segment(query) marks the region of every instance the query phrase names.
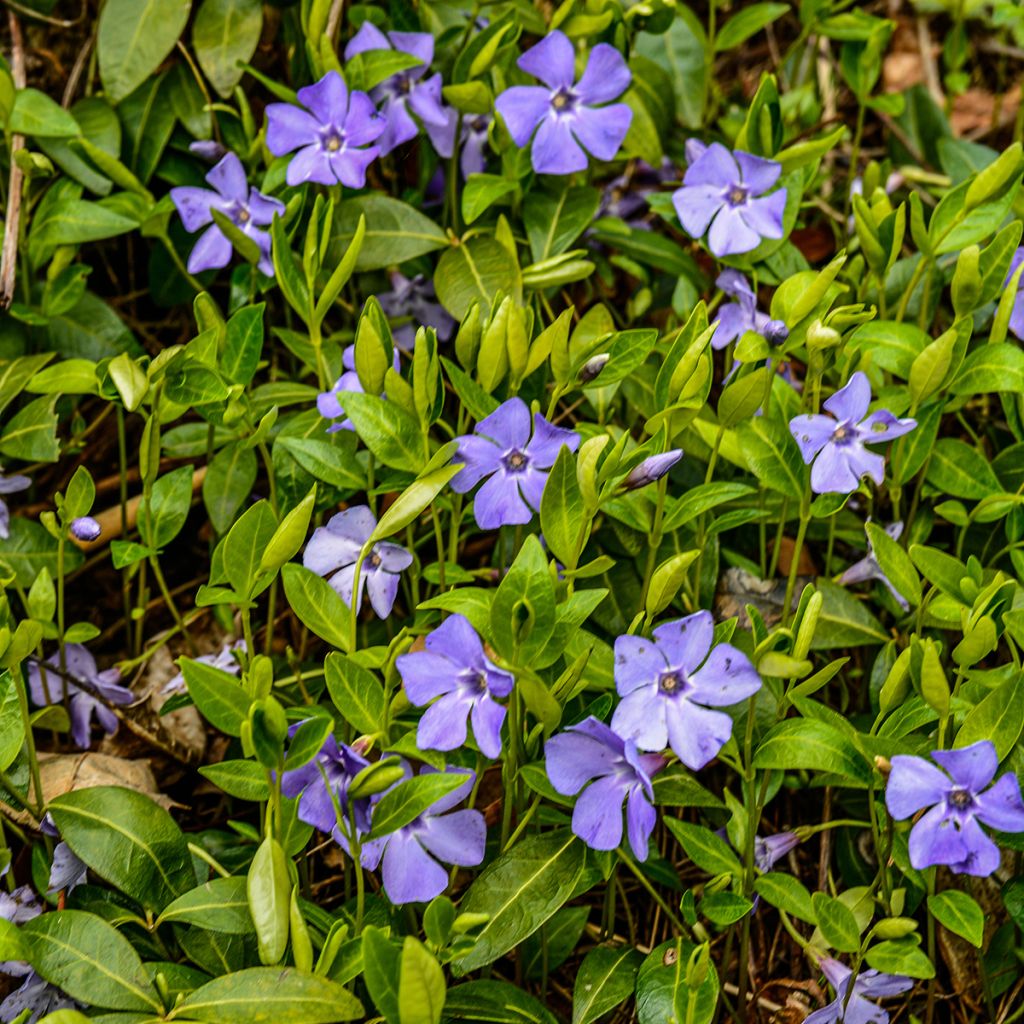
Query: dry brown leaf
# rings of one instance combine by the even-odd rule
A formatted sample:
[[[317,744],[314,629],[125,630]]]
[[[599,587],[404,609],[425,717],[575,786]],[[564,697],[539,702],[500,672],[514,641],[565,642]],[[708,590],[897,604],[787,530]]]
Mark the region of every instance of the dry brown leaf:
[[[976,135],[986,133],[995,127],[1004,126],[1013,122],[1021,101],[1021,88],[1018,84],[1004,94],[997,114],[997,97],[987,90],[972,88],[954,98],[950,118],[950,125],[955,135],[960,136]]]

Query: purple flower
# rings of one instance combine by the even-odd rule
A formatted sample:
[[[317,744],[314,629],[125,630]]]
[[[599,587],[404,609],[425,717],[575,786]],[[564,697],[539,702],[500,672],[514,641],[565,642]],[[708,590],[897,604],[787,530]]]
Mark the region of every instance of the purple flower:
[[[273,276],[270,234],[260,228],[272,223],[273,217],[284,213],[284,204],[248,186],[245,171],[237,155],[230,151],[210,170],[205,179],[214,189],[185,186],[171,188],[170,195],[186,230],[191,233],[209,225],[193,248],[186,266],[190,274],[225,267],[230,262],[232,249],[230,241],[213,221],[212,209],[218,210],[231,220],[241,231],[256,242],[261,254],[258,267],[266,276]]]
[[[25,1024],[32,1024],[62,1009],[73,1010],[78,1006],[56,987],[47,982],[33,970],[30,970],[21,986],[0,1002],[0,1021],[15,1021],[26,1009],[31,1011]]]
[[[131,690],[120,685],[121,673],[116,669],[98,670],[94,657],[88,649],[78,643],[65,644],[65,663],[67,675],[67,690],[70,696],[70,715],[72,736],[77,746],[83,749],[89,748],[93,714],[108,736],[118,731],[118,718],[107,704],[130,705],[135,698]],[[60,653],[56,650],[42,665],[33,659],[28,665],[28,682],[33,702],[38,708],[61,701],[65,682],[60,675]]]
[[[287,166],[286,181],[292,187],[308,181],[330,186],[340,184],[355,189],[364,188],[367,168],[382,150],[371,144],[385,132],[385,122],[366,93],[359,91],[349,92],[342,76],[332,69],[317,83],[300,89],[297,96],[304,109],[288,103],[272,103],[267,108],[267,146],[274,155],[281,156],[299,150]]]
[[[805,1019],[804,1024],[888,1024],[889,1014],[870,1000],[897,995],[910,990],[914,984],[913,980],[907,977],[882,973],[872,969],[858,973],[849,992],[852,971],[834,959],[823,957],[820,962],[821,969],[836,994],[836,999],[827,1006],[810,1014]]]
[[[416,331],[419,325],[434,328],[440,341],[449,341],[457,323],[437,301],[432,281],[424,275],[418,274],[411,279],[396,271],[390,274],[392,290],[378,296],[382,309],[389,318],[407,317],[411,320],[393,329],[394,343],[404,351],[411,351],[414,347]]]
[[[683,227],[693,238],[700,238],[709,228],[708,247],[715,256],[720,257],[749,252],[763,240],[783,238],[782,220],[788,191],[783,187],[768,195],[764,195],[777,181],[781,172],[781,164],[741,151],[730,152],[723,144],[715,142],[704,148],[689,166],[684,176],[682,187],[673,194],[673,202]]]
[[[784,323],[773,319],[757,309],[757,298],[743,274],[733,269],[727,269],[720,274],[716,281],[716,287],[737,301],[723,304],[718,311],[718,325],[712,338],[712,348],[721,349],[748,331],[752,331],[762,335],[773,344],[779,344],[788,337],[788,329]]]
[[[657,481],[667,474],[671,469],[683,456],[683,449],[673,449],[664,453],[647,457],[630,471],[623,482],[625,490],[635,490]]]
[[[81,541],[87,542],[91,542],[98,539],[102,531],[100,523],[94,518],[90,516],[82,516],[74,519],[70,526],[70,530],[73,536]]]
[[[651,779],[666,763],[664,756],[653,754],[639,754],[633,741],[624,739],[602,722],[591,716],[547,741],[544,752],[547,773],[553,787],[562,795],[574,795],[586,786],[576,802],[572,819],[572,831],[594,850],[614,850],[620,845],[623,832],[622,805],[626,802],[626,824],[630,846],[639,861],[647,859],[649,838],[656,822]]]
[[[459,139],[461,148],[459,160],[462,177],[467,179],[471,174],[484,172],[487,161],[490,126],[493,118],[486,114],[478,115],[463,115]],[[452,156],[455,143],[455,134],[459,121],[459,112],[451,108],[445,108],[446,122],[442,127],[427,123],[427,132],[438,154],[446,159]]]
[[[801,840],[797,833],[790,831],[785,831],[764,837],[755,836],[754,845],[754,859],[755,865],[759,871],[765,872],[771,871],[775,864],[797,846]]]
[[[346,820],[350,812],[348,789],[352,781],[370,763],[352,747],[340,743],[330,734],[314,760],[282,775],[282,794],[289,798],[299,797],[297,812],[299,819],[323,832],[333,833],[337,826],[334,798]],[[369,831],[370,801],[363,799],[352,802],[351,809],[357,829],[361,832]]]
[[[459,493],[466,493],[484,478],[488,478],[476,495],[474,505],[475,518],[481,529],[494,529],[500,526],[528,523],[539,506],[550,469],[563,445],[575,452],[581,438],[575,432],[554,426],[538,413],[534,414],[532,438],[529,409],[521,398],[515,397],[506,401],[496,410],[478,423],[474,434],[458,436],[459,448],[454,460],[464,463],[464,468],[452,479],[452,488]]]
[[[711,612],[701,611],[663,625],[653,630],[653,642],[638,636],[626,635],[618,637],[614,644],[616,688],[622,698],[613,715],[611,726],[621,737],[634,740],[640,750],[663,750],[668,744],[686,767],[696,771],[713,759],[732,734],[732,717],[711,707],[734,705],[752,695],[761,687],[761,680],[747,656],[726,642],[714,646],[714,624]]]
[[[317,407],[322,417],[333,420],[346,416],[339,400],[338,396],[347,392],[365,393],[355,368],[355,345],[350,345],[343,351],[342,362],[345,369],[331,390],[319,394],[317,398]],[[345,418],[339,423],[335,422],[327,428],[327,433],[333,433],[342,430],[356,430],[350,418]],[[393,367],[396,373],[400,372],[400,362],[397,346],[393,351]]]
[[[226,642],[220,651],[214,654],[206,654],[198,656],[192,660],[208,665],[236,676],[240,672],[241,666],[239,661],[235,656],[235,651],[246,652],[247,648],[243,638],[233,642]],[[183,673],[179,672],[162,688],[161,693],[165,695],[183,691],[186,686]]]
[[[481,640],[467,619],[460,614],[453,614],[425,638],[425,650],[402,654],[395,660],[409,701],[416,706],[423,706],[438,698],[421,717],[417,733],[417,745],[420,749],[453,750],[465,744],[467,733],[467,717],[471,716],[474,736],[481,751],[489,758],[497,758],[501,752],[500,732],[507,710],[495,701],[494,697],[507,697],[513,688],[514,678],[512,674],[497,667],[486,655]]]
[[[0,889],[0,919],[16,924],[20,924],[39,916],[42,912],[42,907],[30,885],[22,885],[9,892],[5,889]]]
[[[403,143],[416,137],[420,129],[412,117],[413,113],[427,126],[443,127],[447,122],[447,115],[441,101],[442,78],[439,73],[423,79],[434,56],[434,37],[429,33],[397,32],[384,33],[367,20],[344,49],[345,60],[350,60],[358,53],[375,50],[395,50],[411,54],[420,60],[421,64],[395,74],[374,88],[371,95],[387,125],[378,140],[380,154],[386,155]]]
[[[79,885],[85,882],[88,870],[86,864],[79,859],[65,842],[60,841],[54,849],[53,857],[48,885],[48,894],[54,894],[63,891],[70,892]]]
[[[376,528],[377,520],[367,506],[356,506],[335,514],[326,525],[315,530],[304,551],[302,564],[323,577],[331,577],[327,580],[349,607],[353,607],[353,587],[356,563],[363,546]],[[362,563],[354,610],[359,613],[364,586],[368,593],[373,611],[385,620],[391,613],[397,594],[400,572],[412,565],[413,557],[405,548],[391,542],[378,542],[372,548],[369,555]]]
[[[447,772],[466,775],[465,782],[442,798],[407,825],[377,840],[370,840],[363,847],[362,864],[372,870],[382,861],[383,888],[393,905],[431,901],[448,887],[448,873],[439,862],[466,867],[478,866],[484,859],[486,840],[486,823],[480,811],[470,809],[448,812],[470,794],[475,780],[475,772],[449,767]],[[421,774],[431,772],[430,767],[423,767]]]
[[[0,493],[5,495],[22,491],[31,486],[31,480],[27,476],[19,475],[4,476],[0,473]],[[0,499],[0,539],[7,540],[9,536],[10,513],[6,502]]]
[[[867,412],[871,399],[870,383],[864,373],[858,371],[852,375],[847,384],[824,402],[824,408],[833,415],[808,414],[797,416],[790,423],[790,430],[798,445],[805,463],[811,464],[811,489],[817,493],[849,493],[858,487],[861,476],[868,475],[880,486],[884,476],[884,457],[868,450],[865,445],[889,441],[906,434],[917,425],[913,418],[899,419],[886,410],[877,410],[868,417]]]
[[[1022,274],[1014,300],[1008,327],[1018,339],[1024,340],[1024,274]],[[1014,274],[1024,260],[1024,247],[1020,247],[1014,252],[1007,276],[1004,282],[1004,288],[1008,286]]]
[[[1008,771],[989,789],[998,767],[998,758],[992,741],[982,740],[962,749],[932,752],[943,772],[921,757],[907,755],[894,755],[886,790],[886,805],[892,817],[898,820],[908,818],[924,808],[931,808],[914,824],[909,837],[910,864],[918,870],[935,865],[947,865],[954,871],[980,876],[990,875],[1000,864],[1000,850],[981,828],[979,822],[1003,832],[1024,832],[1024,806],[1016,776]]]
[[[533,169],[538,173],[565,174],[585,170],[588,164],[587,154],[604,161],[613,160],[627,134],[632,118],[630,107],[623,103],[610,104],[630,86],[631,73],[621,54],[612,46],[601,42],[592,49],[584,75],[575,83],[575,57],[573,45],[562,31],[555,30],[519,58],[517,63],[520,68],[543,82],[544,86],[513,86],[497,97],[495,104],[517,146],[525,147],[536,129],[531,156]]]
[[[217,162],[226,155],[229,151],[223,144],[214,140],[196,140],[189,144],[189,151],[212,164]]]
[[[898,603],[905,611],[909,609],[909,603],[899,592],[883,572],[875,556],[871,542],[868,537],[866,556],[846,569],[839,578],[839,583],[846,585],[876,580],[884,584]],[[897,521],[884,528],[885,532],[894,540],[898,540],[903,530],[903,521]]]

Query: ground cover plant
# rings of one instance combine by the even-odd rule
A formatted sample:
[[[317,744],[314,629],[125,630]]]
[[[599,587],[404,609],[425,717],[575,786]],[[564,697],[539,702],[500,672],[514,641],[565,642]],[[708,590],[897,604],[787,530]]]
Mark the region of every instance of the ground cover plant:
[[[410,1024],[1001,1022],[1024,1019],[1024,753],[1024,204],[1023,7],[1011,0],[903,3],[453,0],[347,4],[340,0],[7,0],[0,74],[4,220],[0,301],[0,1020],[57,1024],[323,1024],[352,1020]]]

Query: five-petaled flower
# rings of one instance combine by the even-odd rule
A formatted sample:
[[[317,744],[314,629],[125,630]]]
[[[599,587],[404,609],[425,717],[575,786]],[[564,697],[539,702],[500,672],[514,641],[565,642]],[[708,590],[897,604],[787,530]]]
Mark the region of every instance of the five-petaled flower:
[[[347,45],[344,52],[346,61],[365,51],[392,50],[407,53],[418,59],[421,63],[391,76],[371,90],[371,97],[378,106],[386,127],[378,140],[379,152],[385,156],[398,146],[416,137],[420,130],[411,114],[416,115],[427,127],[443,128],[448,122],[449,113],[442,105],[442,79],[440,73],[424,78],[434,54],[434,37],[429,33],[401,32],[383,32],[367,20]]]
[[[330,390],[317,394],[317,408],[321,416],[327,419],[341,422],[332,422],[325,432],[332,433],[342,430],[355,430],[354,424],[346,415],[338,396],[348,393],[364,393],[355,365],[355,345],[348,345],[342,353],[342,363],[344,371]],[[400,360],[397,347],[393,349],[393,367],[396,373],[400,373]]]
[[[850,985],[852,970],[832,958],[825,957],[820,960],[821,969],[837,996],[834,1001],[806,1017],[803,1024],[887,1024],[889,1017],[888,1013],[871,1000],[898,995],[910,990],[915,983],[908,977],[883,973],[873,969],[860,972],[853,978],[852,991]]]
[[[304,551],[303,564],[317,574],[324,576],[347,604],[352,608],[356,566],[363,546],[376,528],[377,521],[368,506],[355,506],[333,515],[326,525],[315,530]],[[396,598],[400,573],[412,564],[413,556],[405,548],[393,543],[381,541],[373,545],[368,556],[363,560],[359,576],[359,590],[355,597],[354,612],[359,612],[364,586],[368,593],[373,611],[383,620],[390,615]]]
[[[895,600],[905,611],[909,609],[909,603],[899,592],[881,569],[876,557],[869,537],[867,541],[867,551],[866,556],[848,567],[840,576],[838,582],[845,585],[876,580],[882,583],[890,592]],[[903,521],[897,521],[885,527],[885,533],[895,541],[900,538],[903,528]]]
[[[781,167],[779,163],[741,151],[732,152],[716,141],[704,148],[688,167],[681,187],[673,194],[673,203],[684,229],[696,239],[708,232],[708,247],[715,256],[722,257],[750,252],[764,239],[779,239],[783,237],[783,216],[788,191],[783,187],[766,195],[780,177]]]
[[[287,166],[286,179],[290,186],[314,181],[326,185],[340,184],[355,189],[365,186],[366,170],[382,150],[371,144],[385,132],[385,122],[366,93],[359,91],[350,92],[340,74],[331,69],[317,83],[300,89],[297,95],[302,107],[286,103],[272,103],[267,108],[267,147],[277,157],[299,150]]]
[[[243,165],[236,154],[229,152],[209,171],[205,179],[214,188],[208,189],[191,186],[180,186],[171,189],[170,195],[186,230],[191,233],[209,225],[193,248],[186,267],[191,274],[225,267],[231,260],[232,244],[214,220],[212,210],[218,210],[257,244],[260,254],[257,266],[266,276],[273,276],[270,233],[260,229],[271,224],[275,215],[281,216],[285,210],[284,204],[249,187]]]
[[[352,781],[369,763],[360,753],[345,744],[339,744],[333,735],[329,735],[315,758],[308,764],[282,774],[281,787],[283,795],[289,798],[299,797],[297,811],[299,819],[323,832],[333,833],[337,826],[336,803],[347,825],[351,815],[360,834],[369,830],[370,801],[365,799],[349,802],[348,789]]]
[[[866,445],[890,441],[907,433],[916,427],[916,420],[909,418],[899,419],[883,408],[867,415],[871,397],[871,387],[866,375],[859,371],[853,374],[847,384],[824,402],[824,408],[833,415],[808,414],[797,416],[790,423],[790,430],[798,445],[805,463],[812,464],[810,481],[812,490],[817,493],[849,493],[856,489],[862,476],[867,474],[877,484],[881,484],[884,477],[884,456],[867,450]]]
[[[637,860],[647,859],[649,838],[656,822],[651,777],[665,765],[666,759],[661,754],[640,754],[634,741],[625,739],[595,717],[591,716],[547,741],[545,748],[546,771],[554,789],[565,796],[583,791],[576,802],[572,818],[572,831],[594,850],[614,850],[620,845],[623,832],[622,805],[626,802],[626,826],[630,845]]]
[[[409,701],[418,707],[434,701],[419,720],[416,745],[421,749],[452,750],[465,744],[467,732],[467,717],[471,717],[474,737],[480,750],[489,758],[497,758],[501,752],[500,734],[507,710],[495,701],[495,697],[507,697],[513,688],[514,676],[495,665],[487,656],[480,638],[467,619],[460,614],[453,614],[425,638],[425,649],[400,655],[396,660],[396,666],[402,678]]]
[[[503,525],[526,524],[540,507],[540,502],[549,473],[563,445],[575,452],[581,439],[574,431],[553,426],[539,413],[534,414],[532,437],[530,411],[522,399],[515,397],[506,401],[496,410],[478,423],[474,434],[458,436],[459,448],[454,460],[463,463],[463,469],[452,479],[452,488],[459,493],[467,492],[483,479],[488,478],[475,496],[474,513],[480,529],[495,529]]]
[[[448,773],[466,775],[465,781],[433,804],[407,825],[379,839],[372,839],[363,844],[361,860],[364,867],[373,870],[381,862],[383,887],[392,904],[399,905],[416,902],[429,902],[444,891],[448,883],[448,873],[438,861],[468,868],[479,865],[485,856],[486,826],[483,815],[475,809],[451,810],[471,793],[476,775],[470,770],[448,767]],[[420,774],[432,772],[432,768],[424,767]]]
[[[653,630],[653,641],[633,635],[618,636],[614,646],[616,688],[622,698],[613,715],[611,726],[622,737],[634,740],[640,750],[659,751],[668,745],[688,768],[697,771],[713,759],[732,735],[732,717],[712,707],[733,705],[753,695],[761,687],[761,679],[746,655],[729,643],[714,644],[714,625],[711,612],[701,611],[681,619],[671,621]]]
[[[716,280],[716,286],[736,301],[720,305],[717,314],[718,323],[711,342],[713,348],[720,349],[749,331],[762,335],[772,344],[780,344],[788,338],[788,329],[782,321],[776,320],[757,309],[757,296],[742,273],[730,268],[722,272]]]
[[[66,684],[70,700],[71,735],[78,747],[86,749],[90,744],[93,714],[107,735],[113,735],[118,729],[118,718],[108,705],[127,705],[136,700],[132,691],[120,684],[121,675],[117,668],[99,671],[94,658],[89,650],[80,644],[70,643],[65,645],[65,662],[66,676],[61,674],[60,651],[55,651],[45,662],[31,661],[28,667],[28,682],[33,702],[38,708],[60,701]]]
[[[1009,328],[1018,339],[1024,340],[1024,271],[1018,281],[1009,320]],[[1014,275],[1024,260],[1024,247],[1020,247],[1014,252],[1004,284],[1004,288],[1009,286]]]
[[[897,820],[908,818],[925,808],[930,808],[914,825],[909,835],[909,854],[911,865],[918,870],[935,865],[948,865],[953,871],[987,877],[1000,866],[1000,850],[983,830],[980,823],[1003,832],[1024,832],[1024,807],[1017,778],[1012,772],[1007,772],[989,788],[998,768],[998,757],[992,741],[981,740],[961,749],[936,751],[931,755],[944,771],[918,756],[894,755],[885,795],[888,812]]]
[[[234,652],[240,652],[244,654],[247,650],[245,639],[240,639],[233,642],[225,642],[219,652],[200,655],[193,659],[197,662],[205,664],[237,676],[241,669],[241,665]],[[183,672],[179,672],[162,688],[161,693],[165,695],[176,693],[184,689],[186,685]]]
[[[513,86],[498,95],[495,104],[517,146],[525,147],[536,130],[531,153],[532,166],[537,173],[564,175],[587,169],[587,153],[600,160],[608,161],[615,157],[629,129],[633,113],[626,103],[609,103],[624,93],[631,82],[631,73],[622,55],[609,44],[599,43],[592,50],[583,76],[575,83],[575,57],[573,45],[564,33],[556,29],[519,58],[517,64],[523,70],[543,82],[545,86]]]

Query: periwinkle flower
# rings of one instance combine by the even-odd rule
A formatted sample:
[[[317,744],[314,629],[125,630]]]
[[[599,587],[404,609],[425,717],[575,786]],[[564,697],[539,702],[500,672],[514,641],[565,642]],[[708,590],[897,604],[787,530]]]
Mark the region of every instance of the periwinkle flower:
[[[298,797],[297,815],[299,819],[323,832],[333,833],[337,825],[335,806],[336,800],[345,821],[353,815],[358,832],[368,832],[370,819],[370,802],[366,798],[349,802],[348,789],[352,781],[369,763],[363,756],[350,746],[339,744],[333,735],[329,735],[317,756],[310,762],[296,769],[283,773],[281,783],[283,795],[289,798]]]
[[[0,474],[0,495],[5,495],[22,491],[31,486],[32,480],[26,476],[18,474],[7,476]],[[5,501],[0,497],[0,539],[5,540],[9,539],[10,511]]]
[[[1017,289],[1014,299],[1008,326],[1015,336],[1020,340],[1024,340],[1024,273],[1018,281]],[[1019,247],[1013,254],[1007,276],[1004,282],[1004,288],[1008,287],[1015,273],[1024,260],[1024,247]]]
[[[437,801],[409,824],[377,840],[371,840],[363,845],[362,864],[372,870],[381,862],[383,887],[392,904],[425,903],[444,892],[448,884],[448,873],[439,862],[465,867],[477,866],[483,861],[486,842],[486,825],[483,815],[475,809],[451,810],[470,794],[475,780],[475,772],[449,767],[448,773],[467,775],[464,783]],[[426,766],[420,773],[432,772]]]
[[[738,150],[732,153],[720,143],[714,142],[704,148],[688,167],[681,187],[673,194],[673,203],[684,229],[696,239],[708,232],[708,248],[717,257],[746,253],[757,247],[763,239],[779,239],[783,237],[783,217],[787,195],[785,187],[766,195],[776,183],[781,173],[781,164]]]
[[[455,132],[459,130],[459,164],[462,177],[467,178],[474,173],[482,173],[486,170],[490,126],[493,120],[488,114],[463,115],[459,129],[459,112],[452,108],[445,108],[446,122],[442,127],[427,123],[427,132],[438,154],[447,159],[452,156],[455,145]]]
[[[330,70],[316,83],[299,90],[297,96],[302,107],[286,103],[272,103],[267,108],[267,146],[276,157],[299,150],[287,166],[286,182],[293,187],[308,181],[329,186],[339,184],[355,189],[364,188],[367,169],[382,149],[371,144],[383,134],[386,126],[369,96],[359,90],[350,92],[338,71]]]
[[[68,893],[78,886],[86,881],[88,867],[77,856],[65,842],[61,840],[54,849],[53,857],[47,890],[48,894],[53,894],[63,891]]]
[[[246,653],[247,647],[244,639],[240,639],[233,642],[226,642],[218,653],[199,655],[192,660],[205,664],[237,676],[241,669],[241,665],[234,652]],[[165,695],[179,692],[185,689],[186,685],[183,672],[179,672],[164,686],[160,692]]]
[[[824,957],[820,961],[821,970],[836,994],[835,1001],[805,1017],[804,1024],[887,1024],[890,1015],[872,1000],[901,994],[913,988],[914,981],[907,977],[883,973],[873,969],[859,972],[853,980],[851,992],[850,985],[852,970],[832,958]]]
[[[20,924],[33,919],[42,913],[42,907],[33,889],[27,885],[17,886],[12,892],[0,888],[0,919],[16,924]]]
[[[100,537],[102,530],[100,523],[94,518],[90,516],[82,516],[74,519],[70,526],[70,530],[73,536],[77,539],[84,542],[91,542],[96,540]]]
[[[27,1009],[30,1013],[24,1024],[33,1024],[60,1010],[74,1010],[78,1005],[56,987],[48,982],[30,968],[21,986],[7,996],[0,1004],[0,1021],[15,1021]]]
[[[28,665],[28,682],[33,702],[38,708],[61,700],[65,683],[70,697],[71,735],[78,747],[84,749],[90,747],[92,719],[94,715],[108,736],[118,731],[118,718],[107,704],[127,705],[136,700],[132,691],[120,684],[121,674],[117,669],[98,670],[94,657],[88,649],[78,643],[65,644],[65,662],[67,681],[60,675],[61,665],[60,652],[56,651],[42,664],[33,660]]]
[[[875,580],[881,582],[890,592],[899,605],[905,610],[909,610],[909,603],[891,582],[882,570],[875,556],[871,542],[870,536],[867,541],[867,552],[866,556],[850,566],[840,576],[838,582],[843,585],[847,585]],[[903,530],[903,521],[897,521],[884,528],[886,534],[894,540],[898,540]]]
[[[711,342],[713,348],[721,349],[748,331],[752,331],[763,336],[773,345],[781,344],[788,336],[788,329],[782,321],[772,319],[766,314],[757,309],[757,297],[744,275],[735,269],[730,268],[722,272],[716,280],[716,286],[736,301],[720,305],[717,314],[718,323]]]
[[[556,29],[519,57],[517,64],[523,70],[543,82],[544,86],[512,86],[498,96],[495,105],[517,146],[525,147],[534,135],[531,154],[532,166],[537,173],[564,175],[587,169],[589,155],[607,162],[615,157],[627,133],[632,120],[632,111],[626,103],[609,103],[623,94],[630,85],[631,73],[622,55],[609,44],[599,43],[591,51],[584,75],[575,83],[575,53],[573,45],[564,33]]]
[[[626,490],[633,490],[641,488],[657,481],[664,477],[683,456],[683,449],[672,449],[667,452],[661,454],[649,456],[631,470],[624,479],[623,485]]]
[[[402,678],[408,700],[418,707],[434,701],[419,720],[416,745],[421,749],[453,750],[465,744],[467,733],[467,718],[471,718],[474,736],[481,751],[489,758],[497,758],[501,752],[501,729],[507,710],[493,699],[508,697],[514,685],[514,675],[497,667],[487,656],[480,638],[467,619],[462,614],[453,614],[426,637],[424,650],[406,653],[396,658],[396,666]]]
[[[653,641],[627,634],[616,638],[614,649],[616,688],[622,698],[613,715],[611,726],[623,738],[634,740],[639,750],[662,751],[668,744],[686,767],[697,771],[713,759],[732,735],[732,717],[711,708],[736,704],[754,694],[761,687],[761,679],[747,656],[729,643],[714,644],[714,624],[711,612],[701,611],[653,629]]]
[[[186,267],[190,273],[223,268],[231,261],[232,244],[214,222],[211,210],[216,209],[225,215],[245,234],[255,241],[260,251],[259,270],[268,276],[273,276],[270,234],[262,228],[272,223],[274,216],[284,214],[284,204],[249,187],[243,165],[236,154],[229,152],[209,171],[205,179],[214,188],[208,189],[191,186],[181,186],[170,189],[171,198],[187,231],[191,233],[209,225],[193,248]]]
[[[631,849],[638,860],[646,861],[650,836],[656,822],[651,777],[665,765],[667,759],[657,754],[640,754],[635,743],[622,737],[595,717],[591,716],[547,741],[544,752],[547,775],[556,791],[564,795],[573,795],[583,790],[576,802],[572,818],[572,831],[594,850],[615,850],[623,840],[623,801],[626,805],[626,826]]]
[[[395,346],[405,351],[413,351],[416,333],[419,326],[431,327],[435,329],[439,341],[449,341],[457,323],[437,300],[432,280],[421,273],[409,278],[395,270],[390,276],[392,290],[378,296],[383,311],[390,318],[407,317],[411,320],[392,329]]]
[[[344,371],[329,391],[319,393],[317,397],[317,409],[322,417],[334,421],[346,416],[338,396],[347,393],[364,393],[355,365],[355,345],[345,347],[342,356]],[[342,430],[355,430],[354,423],[347,417],[338,422],[333,422],[327,429],[326,433],[333,433]],[[397,346],[393,351],[393,367],[396,373],[400,373],[400,360]]]
[[[867,415],[871,397],[870,382],[862,371],[853,374],[847,384],[823,403],[826,410],[833,415],[808,414],[797,416],[790,423],[790,429],[806,464],[812,464],[810,481],[812,490],[817,493],[849,493],[856,489],[862,476],[867,474],[879,486],[884,479],[884,457],[867,449],[865,445],[890,441],[907,433],[916,427],[916,420],[909,418],[901,419],[884,409]]]
[[[212,164],[216,163],[226,155],[229,151],[223,144],[215,140],[195,140],[189,144],[189,151],[204,160]]]
[[[347,45],[344,52],[345,59],[350,60],[358,53],[375,50],[395,50],[407,53],[419,59],[422,63],[392,76],[372,89],[371,95],[386,125],[378,140],[380,154],[386,155],[403,143],[417,137],[419,129],[411,114],[415,114],[426,126],[443,127],[447,122],[447,114],[442,104],[442,79],[439,73],[424,79],[434,54],[434,38],[432,34],[394,31],[385,33],[367,20]]]
[[[754,845],[754,864],[760,872],[768,872],[772,870],[775,864],[796,847],[801,841],[800,835],[792,831],[786,831],[766,836],[755,836]]]
[[[303,564],[317,574],[324,576],[349,607],[353,607],[353,592],[356,565],[361,549],[376,527],[378,521],[367,506],[356,506],[335,514],[326,525],[316,528],[303,553]],[[355,597],[354,613],[359,613],[364,588],[368,593],[373,611],[384,620],[390,615],[397,595],[400,573],[412,564],[413,556],[405,548],[393,543],[381,541],[374,544],[368,556],[362,563],[359,579],[359,590]]]
[[[886,804],[891,816],[898,820],[908,818],[925,808],[930,808],[914,825],[909,835],[909,854],[911,865],[918,870],[935,865],[947,865],[955,872],[987,877],[1000,866],[1000,850],[981,828],[981,823],[1006,833],[1024,832],[1024,805],[1015,773],[1007,772],[989,788],[998,768],[998,757],[992,741],[981,740],[962,749],[933,751],[932,757],[944,771],[918,756],[894,755],[886,789]]]
[[[563,445],[574,451],[579,446],[580,436],[573,431],[553,426],[539,413],[534,414],[532,437],[530,411],[522,399],[515,397],[506,401],[496,410],[477,424],[475,434],[458,436],[459,447],[454,460],[465,464],[450,484],[457,493],[466,493],[487,477],[475,497],[474,514],[480,529],[495,529],[501,526],[529,523],[534,512],[539,510],[541,498],[549,473]]]

